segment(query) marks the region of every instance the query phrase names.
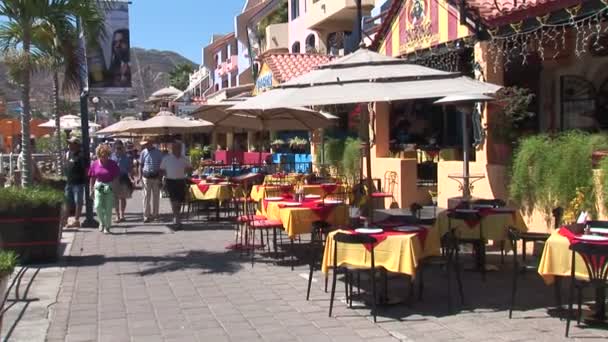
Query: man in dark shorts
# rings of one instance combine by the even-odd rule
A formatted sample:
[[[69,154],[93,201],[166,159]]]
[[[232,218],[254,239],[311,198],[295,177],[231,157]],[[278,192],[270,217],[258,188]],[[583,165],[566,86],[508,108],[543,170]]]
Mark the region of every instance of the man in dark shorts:
[[[186,175],[192,171],[192,167],[188,159],[182,155],[182,143],[179,141],[174,141],[171,147],[171,152],[162,160],[160,168],[162,173],[165,177],[166,189],[169,195],[174,219],[174,229],[179,230],[181,227],[181,221],[180,216],[182,204],[184,203],[186,194]]]
[[[80,227],[80,220],[81,212],[84,200],[84,196],[85,186],[87,182],[87,166],[85,157],[82,153],[80,148],[81,144],[80,139],[73,137],[68,140],[69,150],[66,155],[65,169],[65,173],[67,180],[65,190],[65,196],[71,212],[72,208],[74,212],[74,221],[67,227],[76,228]]]

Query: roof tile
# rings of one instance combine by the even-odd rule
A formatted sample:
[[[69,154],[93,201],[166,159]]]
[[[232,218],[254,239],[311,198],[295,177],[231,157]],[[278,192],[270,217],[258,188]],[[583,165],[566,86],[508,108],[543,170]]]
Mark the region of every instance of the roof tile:
[[[293,78],[309,72],[318,66],[330,62],[334,57],[329,55],[307,54],[277,53],[269,54],[263,57],[263,62],[267,63],[272,71],[277,81],[282,83],[288,81]]]

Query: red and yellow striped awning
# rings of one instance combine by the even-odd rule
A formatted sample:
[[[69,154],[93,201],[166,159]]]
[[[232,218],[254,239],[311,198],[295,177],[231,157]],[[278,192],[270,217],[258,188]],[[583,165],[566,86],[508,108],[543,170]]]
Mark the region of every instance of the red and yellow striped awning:
[[[387,35],[383,39],[379,51],[384,54],[391,56],[397,56],[409,54],[416,51],[426,49],[444,43],[452,41],[472,35],[474,33],[466,26],[460,24],[458,9],[452,6],[445,0],[406,0],[400,11],[399,15],[394,18]]]

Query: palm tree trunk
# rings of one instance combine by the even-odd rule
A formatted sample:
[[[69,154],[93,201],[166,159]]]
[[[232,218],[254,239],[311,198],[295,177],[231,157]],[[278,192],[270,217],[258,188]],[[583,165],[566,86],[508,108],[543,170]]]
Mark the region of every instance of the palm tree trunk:
[[[63,173],[63,166],[62,145],[61,128],[60,124],[59,101],[59,79],[57,71],[54,71],[53,76],[53,111],[55,119],[55,125],[56,147],[56,160],[57,174],[61,176]]]
[[[31,41],[31,24],[30,27],[23,27],[23,37],[24,65],[22,80],[22,93],[23,109],[21,117],[21,133],[22,137],[21,148],[21,153],[23,153],[23,163],[21,181],[23,187],[31,186],[33,182],[32,175],[32,155],[30,139],[30,122],[31,112],[30,101],[31,61],[30,57]]]

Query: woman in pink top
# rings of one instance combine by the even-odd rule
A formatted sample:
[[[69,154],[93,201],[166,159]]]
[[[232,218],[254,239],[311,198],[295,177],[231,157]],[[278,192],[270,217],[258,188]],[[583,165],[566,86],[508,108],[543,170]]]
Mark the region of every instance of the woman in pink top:
[[[100,223],[100,231],[105,234],[110,233],[110,229],[112,217],[112,212],[114,205],[114,195],[112,189],[112,183],[120,175],[120,170],[118,165],[114,160],[110,159],[111,154],[111,150],[110,146],[106,144],[101,144],[96,150],[97,160],[92,163],[89,170],[90,184],[90,192],[94,193],[95,207]]]

